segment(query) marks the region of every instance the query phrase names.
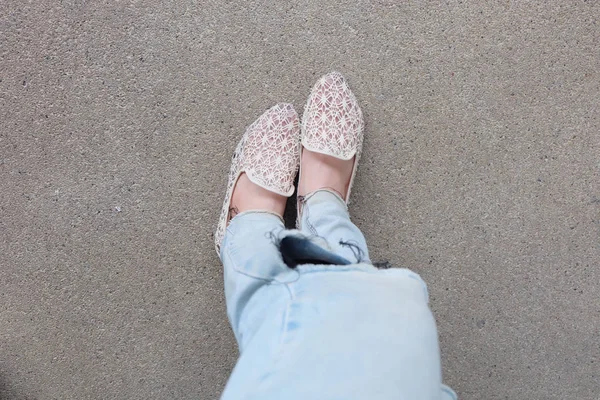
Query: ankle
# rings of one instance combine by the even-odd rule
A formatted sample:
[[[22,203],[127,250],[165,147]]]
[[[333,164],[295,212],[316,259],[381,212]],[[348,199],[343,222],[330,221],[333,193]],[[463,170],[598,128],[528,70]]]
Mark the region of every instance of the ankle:
[[[299,195],[305,196],[310,193],[323,189],[329,190],[337,193],[345,201],[348,190],[354,165],[354,157],[349,160],[344,160],[331,156],[311,151],[304,148],[302,152],[302,174],[300,178],[298,190]]]
[[[326,198],[331,200],[338,201],[345,204],[345,200],[343,195],[335,189],[331,188],[321,188],[314,191],[308,193],[298,197],[302,202],[306,202],[314,198]]]
[[[229,212],[229,219],[241,213],[249,211],[259,211],[271,213],[282,217],[284,212],[287,199],[286,197],[265,189],[253,183],[244,172],[239,178],[233,192]]]

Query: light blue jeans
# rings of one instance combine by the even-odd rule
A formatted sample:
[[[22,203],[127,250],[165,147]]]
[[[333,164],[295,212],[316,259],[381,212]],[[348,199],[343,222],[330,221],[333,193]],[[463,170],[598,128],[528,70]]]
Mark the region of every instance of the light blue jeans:
[[[352,399],[437,400],[456,399],[454,392],[442,384],[439,347],[435,321],[429,309],[426,285],[416,273],[406,269],[379,270],[371,265],[364,236],[350,220],[346,205],[340,197],[328,191],[320,190],[305,198],[301,225],[303,230],[285,230],[281,217],[265,212],[244,212],[233,218],[228,227],[221,249],[228,317],[239,345],[240,357],[222,395],[222,400],[260,399],[265,400]],[[295,268],[286,266],[277,246],[278,240],[287,235],[320,236],[324,248],[356,263],[349,265],[301,265]]]

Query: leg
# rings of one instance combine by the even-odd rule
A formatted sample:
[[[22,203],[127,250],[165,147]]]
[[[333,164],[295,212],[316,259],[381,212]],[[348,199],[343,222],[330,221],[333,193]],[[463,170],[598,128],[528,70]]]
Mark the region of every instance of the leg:
[[[331,251],[352,262],[361,263],[370,263],[366,241],[360,230],[352,223],[345,203],[340,196],[330,190],[318,190],[303,197],[300,205],[302,209],[299,224],[300,230],[304,233],[321,237],[326,241]]]
[[[350,221],[346,205],[362,144],[362,114],[342,77],[334,73],[321,79],[315,87],[307,105],[303,125],[303,166],[298,190],[300,202],[299,228],[306,234],[323,238],[334,253],[357,263],[349,265],[299,265],[293,269],[286,267],[273,239],[275,235],[298,234],[285,232],[278,215],[242,211],[229,225],[221,254],[224,265],[228,313],[242,353],[221,399],[307,399],[311,398],[378,399],[456,399],[441,383],[440,357],[435,322],[429,309],[425,284],[414,272],[396,269],[381,271],[370,265],[365,239],[358,228]]]
[[[224,265],[224,281],[228,316],[242,352],[259,319],[247,317],[256,307],[250,305],[258,292],[276,280],[278,276],[287,272],[277,248],[270,237],[285,228],[281,219],[287,199],[294,191],[294,178],[297,172],[300,155],[298,117],[292,105],[282,103],[270,108],[247,128],[235,151],[230,170],[227,188],[215,237],[215,248]]]
[[[224,392],[222,399],[286,399],[293,400],[321,398],[326,399],[438,399],[457,399],[452,391],[442,385],[440,358],[435,322],[428,306],[425,285],[418,275],[408,270],[379,270],[364,264],[338,267],[307,265],[298,267],[298,276],[288,282],[268,285],[257,292],[250,303],[260,311],[253,314],[261,320],[245,347]]]
[[[263,307],[256,308],[255,294],[275,281],[293,280],[296,273],[285,265],[273,238],[285,229],[280,216],[266,212],[247,211],[240,214],[231,220],[227,229],[221,248],[221,256],[224,268],[224,277],[225,293],[228,317],[242,353],[256,326],[260,325],[260,317],[256,318],[256,311]]]
[[[264,392],[255,397],[263,399],[287,398],[292,399],[332,398],[347,399],[440,399],[442,390],[440,357],[435,322],[427,304],[427,295],[424,282],[413,272],[406,270],[378,270],[366,264],[343,267],[299,266],[300,278],[289,284],[291,299],[281,353],[285,355],[274,369],[270,384],[262,385]]]
[[[302,152],[298,192],[300,201],[299,208],[298,226],[304,233],[320,236],[326,240],[332,251],[352,262],[358,263],[362,262],[369,263],[368,251],[364,237],[360,231],[350,220],[346,206],[362,148],[364,122],[360,108],[355,98],[342,75],[334,72],[322,77],[313,88],[305,109],[302,124]]]

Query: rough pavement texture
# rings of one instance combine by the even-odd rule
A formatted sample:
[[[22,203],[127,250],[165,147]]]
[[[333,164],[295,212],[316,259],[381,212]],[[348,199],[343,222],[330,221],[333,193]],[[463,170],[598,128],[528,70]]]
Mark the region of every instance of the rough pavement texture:
[[[598,399],[600,388],[600,113],[600,4],[592,1],[441,3],[381,1],[292,2],[246,1],[4,1],[0,8],[0,399],[211,399],[219,396],[237,357],[236,346],[225,315],[221,267],[213,251],[212,234],[220,208],[231,154],[245,126],[276,101],[293,101],[300,113],[309,90],[319,76],[335,68],[345,74],[363,106],[367,124],[365,150],[350,209],[369,241],[373,259],[415,269],[429,282],[432,306],[439,324],[445,380],[464,399]]]

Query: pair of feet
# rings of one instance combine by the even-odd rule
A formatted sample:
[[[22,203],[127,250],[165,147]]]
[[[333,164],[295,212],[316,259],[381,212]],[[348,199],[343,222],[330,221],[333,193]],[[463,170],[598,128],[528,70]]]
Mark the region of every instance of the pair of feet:
[[[220,246],[229,220],[238,214],[247,211],[265,211],[282,216],[289,196],[293,194],[295,177],[299,168],[298,196],[304,196],[321,189],[332,190],[347,202],[361,150],[364,124],[361,111],[354,96],[341,74],[334,72],[322,77],[314,86],[308,99],[300,128],[296,111],[291,104],[279,104],[268,110],[252,124],[248,128],[235,152],[230,173],[228,188],[215,238],[216,251],[220,256]]]
[[[298,183],[298,196],[304,196],[320,189],[326,189],[334,191],[345,200],[354,164],[354,157],[350,160],[343,160],[327,155],[304,149],[302,149],[301,161],[303,170],[302,176]],[[270,191],[252,182],[244,172],[237,181],[234,189],[229,210],[229,219],[242,212],[254,210],[265,210],[283,216],[288,197]]]

